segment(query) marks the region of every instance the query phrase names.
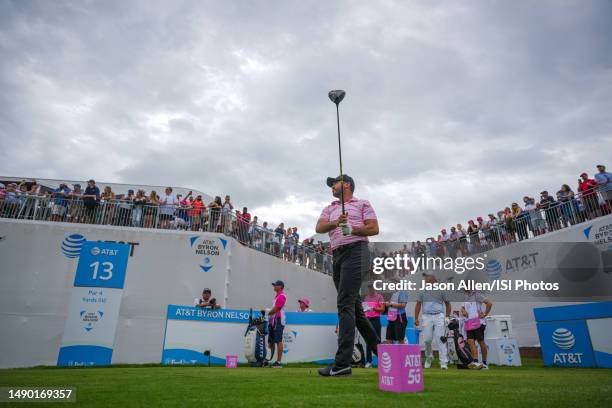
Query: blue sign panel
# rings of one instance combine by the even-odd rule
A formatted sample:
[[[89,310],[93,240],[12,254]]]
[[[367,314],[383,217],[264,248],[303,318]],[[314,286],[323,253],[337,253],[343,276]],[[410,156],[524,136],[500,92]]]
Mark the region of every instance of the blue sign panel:
[[[545,366],[588,367],[593,367],[595,362],[587,325],[585,320],[566,320],[564,321],[538,322],[537,327]]]
[[[120,244],[116,243],[87,241],[82,245],[74,283],[74,286],[89,287],[101,287],[122,289],[124,285],[129,254],[130,248],[129,244]]]

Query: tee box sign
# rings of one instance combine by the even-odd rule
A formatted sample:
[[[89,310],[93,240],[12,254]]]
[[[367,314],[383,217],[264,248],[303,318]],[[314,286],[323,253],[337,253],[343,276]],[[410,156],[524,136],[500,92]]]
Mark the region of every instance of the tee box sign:
[[[424,386],[421,359],[421,353],[419,345],[399,344],[380,344],[378,347],[378,359],[379,389],[392,392],[423,392]]]
[[[74,287],[103,287],[108,288],[123,289],[124,285],[129,254],[129,246],[124,244],[101,242],[86,241],[81,248],[80,257],[75,277]]]

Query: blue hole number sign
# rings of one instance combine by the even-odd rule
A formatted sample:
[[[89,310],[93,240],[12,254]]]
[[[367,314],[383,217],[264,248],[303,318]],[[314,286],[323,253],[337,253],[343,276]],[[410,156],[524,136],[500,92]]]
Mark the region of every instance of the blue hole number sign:
[[[82,246],[78,263],[74,282],[74,286],[81,287],[101,287],[122,289],[124,285],[129,254],[130,249],[128,244],[123,244],[103,242],[86,241]]]

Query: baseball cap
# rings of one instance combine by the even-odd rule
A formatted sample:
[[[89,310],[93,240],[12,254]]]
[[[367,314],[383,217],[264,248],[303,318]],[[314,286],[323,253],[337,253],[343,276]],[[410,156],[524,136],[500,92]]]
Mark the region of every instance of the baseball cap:
[[[479,216],[478,218],[477,216],[477,221],[483,221],[483,218]]]
[[[335,177],[328,177],[326,183],[328,187],[332,187],[335,183],[342,180],[345,182],[349,183],[351,187],[351,191],[354,191],[355,187],[355,183],[353,179],[353,178],[348,175],[344,174],[334,178]]]
[[[273,287],[274,286],[280,286],[284,288],[284,286],[285,286],[283,281],[282,280],[278,280],[274,282],[272,282]]]
[[[606,168],[605,167],[605,165],[601,164],[596,165],[597,168],[602,167]]]
[[[5,184],[1,183],[0,184],[0,188],[5,188]]]
[[[305,298],[298,299],[298,302],[304,303],[308,308],[310,304],[310,300],[308,298],[304,297]]]
[[[580,174],[580,178],[581,177],[587,176],[588,178],[588,174],[585,172],[584,172]]]
[[[210,288],[204,288],[203,291],[203,293],[212,293]]]
[[[546,194],[547,194],[549,193],[545,190],[540,193],[541,195]]]

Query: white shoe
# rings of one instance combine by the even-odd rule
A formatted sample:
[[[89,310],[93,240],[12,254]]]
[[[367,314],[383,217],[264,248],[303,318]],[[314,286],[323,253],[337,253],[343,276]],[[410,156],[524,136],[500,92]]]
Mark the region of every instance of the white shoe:
[[[481,369],[483,370],[487,370],[489,369],[487,364],[482,363],[484,364],[481,365]]]
[[[440,368],[443,370],[447,370],[448,368],[449,367],[445,364],[442,364]]]
[[[371,368],[372,366],[372,364],[368,362],[369,363],[366,363],[364,367],[367,368]]]
[[[431,368],[431,364],[432,362],[430,358],[426,358],[424,366],[424,368],[428,369]]]
[[[472,363],[468,364],[468,368],[473,369],[480,369],[482,368],[482,364],[478,362],[470,362]]]

